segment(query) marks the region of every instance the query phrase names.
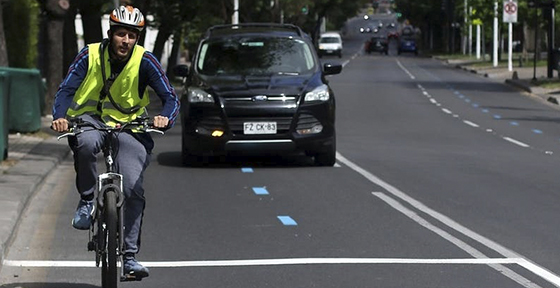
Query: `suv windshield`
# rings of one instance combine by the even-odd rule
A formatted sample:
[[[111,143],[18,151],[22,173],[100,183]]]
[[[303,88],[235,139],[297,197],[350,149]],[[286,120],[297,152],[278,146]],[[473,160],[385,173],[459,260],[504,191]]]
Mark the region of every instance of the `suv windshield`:
[[[319,43],[339,43],[341,42],[339,38],[335,37],[327,37],[329,36],[320,38]]]
[[[202,45],[198,59],[197,66],[200,74],[207,75],[295,75],[310,73],[315,69],[313,54],[311,49],[307,43],[299,39],[276,37],[233,37],[222,39],[213,39],[208,41]]]

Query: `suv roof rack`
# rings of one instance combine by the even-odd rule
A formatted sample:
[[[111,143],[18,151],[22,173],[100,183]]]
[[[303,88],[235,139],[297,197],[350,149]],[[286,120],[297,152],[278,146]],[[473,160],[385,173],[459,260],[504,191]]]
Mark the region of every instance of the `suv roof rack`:
[[[209,37],[216,33],[216,34],[220,34],[221,31],[226,34],[234,30],[238,29],[257,28],[271,28],[280,31],[282,30],[295,32],[298,36],[302,37],[306,34],[298,26],[291,24],[266,23],[265,23],[245,23],[241,24],[217,25],[209,28],[206,32],[206,37]]]

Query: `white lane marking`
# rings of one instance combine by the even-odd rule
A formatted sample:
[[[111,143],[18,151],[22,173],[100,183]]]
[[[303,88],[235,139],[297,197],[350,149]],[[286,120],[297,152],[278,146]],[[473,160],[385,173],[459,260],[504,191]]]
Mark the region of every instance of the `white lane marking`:
[[[469,254],[478,259],[488,259],[488,257],[473,247],[468,244],[429,222],[413,211],[405,207],[397,201],[381,192],[372,192],[373,195],[379,198],[395,209],[419,224],[424,227],[445,239]],[[529,280],[513,271],[512,270],[501,265],[494,264],[489,266],[525,287],[540,287]]]
[[[381,187],[394,196],[406,202],[418,210],[436,219],[447,226],[466,236],[499,253],[506,258],[524,258],[523,256],[477,233],[460,224],[448,217],[432,209],[386,182],[350,161],[337,152],[336,157],[338,161],[360,174],[373,183]],[[555,274],[552,283],[560,287],[560,278]],[[531,270],[530,271],[536,274],[539,271]]]
[[[472,127],[478,128],[479,126],[479,125],[470,121],[466,120],[463,121],[463,122],[468,125]]]
[[[398,65],[404,72],[408,74],[408,75],[413,81],[415,78],[415,76],[410,73],[402,64],[399,60],[396,60],[396,61]]]
[[[447,114],[452,114],[453,112],[448,109],[444,108],[442,108],[442,111]]]
[[[513,139],[509,137],[501,137],[505,140],[512,143],[522,147],[527,148],[531,146],[529,145],[524,143],[517,140]]]
[[[281,258],[279,259],[258,259],[236,260],[212,260],[190,261],[140,261],[142,265],[152,268],[197,267],[217,267],[240,266],[264,266],[287,265],[309,265],[332,264],[463,264],[480,265],[503,264],[517,264],[524,261],[523,259],[511,258],[486,258],[480,259],[472,258],[460,259],[462,258],[442,259],[394,258]],[[95,261],[41,261],[19,260],[4,260],[4,266],[19,267],[52,268],[96,268]]]
[[[525,259],[520,259],[519,265],[543,278],[544,279],[550,282],[556,284],[554,285],[559,286],[559,277],[555,274],[546,269],[535,264]]]

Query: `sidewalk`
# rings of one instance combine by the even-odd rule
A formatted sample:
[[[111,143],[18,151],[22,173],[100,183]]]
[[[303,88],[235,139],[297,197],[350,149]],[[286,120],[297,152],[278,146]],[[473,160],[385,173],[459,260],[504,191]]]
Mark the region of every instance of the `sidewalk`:
[[[51,121],[50,117],[42,117],[42,127],[39,132],[28,134],[8,134],[8,158],[0,163],[0,270],[6,253],[6,252],[20,217],[28,201],[39,186],[52,170],[55,169],[59,162],[70,153],[68,146],[66,141],[58,141],[54,133],[49,128]]]
[[[534,68],[532,64],[528,63],[522,67],[516,67],[517,63],[514,63],[512,71],[509,71],[507,66],[502,63],[497,67],[493,67],[492,62],[483,62],[489,65],[477,65],[472,60],[458,59],[439,59],[436,56],[435,58],[447,64],[488,78],[496,81],[505,83],[518,88],[551,104],[559,105],[560,101],[560,88],[554,89],[549,89],[538,86],[532,79],[535,78],[539,82],[555,80],[560,83],[560,79],[558,75],[558,71],[553,71],[553,78],[547,78],[547,67],[538,67]]]

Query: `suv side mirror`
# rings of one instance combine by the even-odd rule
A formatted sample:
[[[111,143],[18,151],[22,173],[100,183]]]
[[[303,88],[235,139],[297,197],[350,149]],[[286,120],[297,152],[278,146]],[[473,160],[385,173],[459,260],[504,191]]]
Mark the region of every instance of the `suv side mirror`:
[[[173,70],[174,75],[183,77],[187,77],[189,73],[189,66],[184,64],[182,64],[174,67]]]
[[[325,75],[332,75],[341,73],[342,69],[342,65],[340,64],[325,63],[323,66],[323,70]]]

